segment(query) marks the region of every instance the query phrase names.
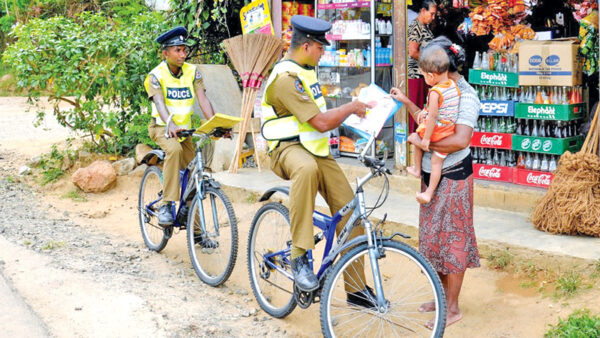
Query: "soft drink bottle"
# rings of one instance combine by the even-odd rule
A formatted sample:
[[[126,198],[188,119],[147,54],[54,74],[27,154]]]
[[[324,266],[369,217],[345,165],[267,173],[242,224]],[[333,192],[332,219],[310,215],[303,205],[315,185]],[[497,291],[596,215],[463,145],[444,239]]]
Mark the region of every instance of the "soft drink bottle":
[[[488,149],[490,148],[486,149],[486,162],[484,162],[488,165],[493,165],[493,162],[492,149]]]
[[[522,135],[526,136],[530,136],[531,134],[529,123],[529,120],[523,120],[524,122],[523,134]]]
[[[548,170],[551,172],[555,171],[557,168],[557,164],[556,157],[554,156],[552,156],[550,161],[549,162],[549,166]]]
[[[525,156],[523,152],[520,152],[517,161],[517,168],[524,169],[526,168],[526,163]]]
[[[499,152],[499,150],[495,149],[497,150],[492,150],[494,154],[493,157],[492,161],[493,165],[499,165],[500,161]]]
[[[537,125],[537,121],[535,120],[533,120],[533,124],[531,134],[532,137],[538,137],[539,135],[538,127]]]
[[[542,90],[542,98],[543,104],[550,104],[550,100],[545,88],[543,89]]]
[[[517,120],[516,129],[516,134],[519,135],[523,135],[523,121],[520,119]]]
[[[485,120],[485,132],[491,132],[492,130],[492,122],[490,117],[486,117]]]
[[[541,164],[540,161],[539,154],[535,154],[535,155],[532,162],[532,170],[539,171],[540,169]]]
[[[538,85],[537,89],[537,93],[536,94],[534,103],[537,104],[543,104],[544,102],[541,89]]]
[[[549,169],[549,162],[546,155],[544,154],[542,157],[541,165],[540,166],[540,170],[543,171],[548,171]]]
[[[473,69],[480,70],[482,66],[482,62],[481,55],[479,51],[477,51],[475,55],[473,66]]]
[[[498,133],[499,131],[499,126],[498,119],[493,117],[490,119],[492,119],[491,132]]]
[[[525,165],[526,169],[532,169],[532,158],[531,153],[526,153],[525,160]]]
[[[541,121],[540,122],[540,126],[538,132],[538,136],[541,137],[547,137],[546,134],[546,130],[545,121],[543,120]]]
[[[505,151],[501,151],[500,159],[499,164],[501,166],[507,166],[506,153]]]
[[[488,54],[487,52],[483,52],[482,56],[481,69],[484,70],[490,70],[490,63],[489,59]]]
[[[554,131],[553,133],[555,138],[562,138],[562,121],[557,121],[555,125]]]
[[[498,132],[501,133],[505,133],[507,132],[507,128],[506,121],[504,117],[500,117],[496,119],[500,121],[498,121]]]

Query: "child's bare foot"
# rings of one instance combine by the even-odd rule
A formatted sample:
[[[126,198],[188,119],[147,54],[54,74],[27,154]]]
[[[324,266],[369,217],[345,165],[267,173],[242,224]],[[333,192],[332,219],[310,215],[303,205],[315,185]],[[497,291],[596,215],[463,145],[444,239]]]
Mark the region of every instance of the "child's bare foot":
[[[407,168],[407,172],[411,175],[417,178],[420,178],[421,176],[421,170],[419,170],[414,166],[412,166]]]
[[[423,303],[423,304],[419,306],[418,311],[421,312],[431,312],[435,311],[436,307],[434,301],[430,301],[432,302]]]
[[[417,193],[416,196],[417,201],[421,204],[426,204],[430,202],[433,194],[428,192],[429,191],[426,191],[422,193]]]

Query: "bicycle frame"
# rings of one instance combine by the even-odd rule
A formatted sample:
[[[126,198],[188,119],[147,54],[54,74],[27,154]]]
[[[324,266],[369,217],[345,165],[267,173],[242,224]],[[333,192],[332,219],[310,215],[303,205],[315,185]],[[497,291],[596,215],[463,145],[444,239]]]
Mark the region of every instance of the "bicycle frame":
[[[356,179],[357,185],[356,191],[353,199],[332,216],[328,216],[317,211],[313,211],[313,225],[323,231],[315,236],[315,244],[324,237],[326,241],[322,262],[316,276],[321,281],[324,277],[326,272],[332,265],[334,261],[342,251],[366,240],[369,246],[369,256],[373,274],[374,286],[376,291],[378,308],[384,308],[387,306],[381,284],[381,278],[377,261],[380,256],[379,249],[376,244],[376,238],[372,224],[366,217],[366,210],[363,187],[370,179],[374,177],[374,172],[372,171],[363,177]],[[286,264],[291,264],[289,257],[291,253],[291,241],[289,241],[286,249],[276,252],[262,255],[265,262],[270,268],[277,270],[291,280],[293,280],[293,275],[276,264],[272,258],[280,256]],[[355,222],[360,219],[365,229],[365,235],[358,236],[347,243],[348,237],[355,226]],[[334,243],[336,228],[341,219],[348,214],[352,210],[352,214],[342,229]],[[313,265],[312,250],[308,250],[308,256],[311,269],[313,269]],[[375,138],[371,137],[365,148],[361,156],[369,149],[371,144]]]
[[[173,227],[177,227],[181,230],[186,229],[187,223],[178,223],[177,218],[185,205],[187,208],[187,202],[194,189],[188,189],[192,184],[195,189],[195,194],[192,198],[199,198],[200,207],[201,229],[204,234],[206,230],[204,210],[202,205],[204,197],[204,182],[213,180],[204,172],[203,159],[201,149],[209,140],[209,136],[202,134],[193,134],[201,138],[196,147],[196,155],[184,170],[179,170],[179,179],[181,186],[181,191],[178,209],[173,202],[171,207],[171,211],[174,221]],[[157,199],[146,205],[146,211],[153,216],[157,216],[157,212],[153,211],[152,207],[162,199],[162,194]],[[213,219],[217,236],[219,231],[216,216],[216,207],[214,199],[211,199],[211,205],[213,212]]]

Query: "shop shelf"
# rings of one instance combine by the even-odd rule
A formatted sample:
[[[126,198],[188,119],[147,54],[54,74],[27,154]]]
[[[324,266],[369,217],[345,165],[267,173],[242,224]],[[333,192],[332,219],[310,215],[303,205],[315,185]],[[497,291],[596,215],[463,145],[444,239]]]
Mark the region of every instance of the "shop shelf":
[[[370,68],[370,66],[344,66],[336,65],[338,66],[330,65],[319,65],[319,67],[330,68]],[[376,67],[392,67],[392,64],[376,64]]]
[[[482,132],[474,132],[471,141],[471,146],[475,147],[490,148],[512,150],[512,134],[504,133]]]
[[[543,120],[556,120],[567,121],[582,118],[585,116],[585,106],[583,103],[566,105],[544,104],[539,104],[517,103],[515,109],[515,117],[519,118]]]
[[[513,183],[517,184],[544,188],[548,188],[552,181],[554,177],[553,173],[548,172],[536,171],[525,169],[515,168],[513,172]]]
[[[512,167],[501,166],[493,165],[479,164],[475,163],[473,166],[473,170],[474,178],[479,179],[495,181],[504,182],[512,182],[514,174],[513,172],[514,168]]]
[[[333,34],[326,34],[326,38],[327,40],[336,41],[342,41],[361,40],[370,40],[370,35],[353,35]]]
[[[482,116],[490,116],[507,117],[511,117],[515,115],[515,101],[508,101],[486,100],[482,100],[481,103],[479,115]]]
[[[574,152],[579,150],[583,144],[584,138],[583,136],[578,136],[566,138],[548,138],[534,137],[514,134],[512,137],[512,149],[518,151],[532,152],[545,154],[562,155],[564,152],[569,151]]]
[[[519,87],[518,77],[518,73],[514,73],[502,72],[483,70],[469,69],[469,83],[474,84],[516,88]]]
[[[342,9],[353,8],[370,7],[371,4],[370,1],[360,1],[356,2],[335,3],[323,4],[319,4],[317,5],[317,9],[321,10]]]

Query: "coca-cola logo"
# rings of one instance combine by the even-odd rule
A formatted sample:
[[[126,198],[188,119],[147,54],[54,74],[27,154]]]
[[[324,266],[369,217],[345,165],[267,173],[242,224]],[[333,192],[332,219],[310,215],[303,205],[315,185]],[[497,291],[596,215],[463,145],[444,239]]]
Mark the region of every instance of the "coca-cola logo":
[[[531,140],[532,139],[526,138],[522,140],[521,147],[524,150],[528,150],[531,145]]]
[[[488,168],[482,166],[479,170],[479,176],[482,177],[493,178],[500,179],[501,175],[501,169],[492,167]]]
[[[480,143],[483,145],[494,146],[501,146],[503,143],[503,136],[499,135],[494,135],[488,136],[487,134],[483,134],[480,139]]]
[[[528,173],[527,178],[527,183],[530,184],[542,185],[549,186],[551,181],[551,175],[547,174],[538,174]]]
[[[542,145],[542,141],[538,139],[534,139],[532,145],[532,150],[537,151],[541,149]]]
[[[543,142],[543,146],[542,147],[543,151],[548,152],[552,149],[553,145],[551,140],[547,140]]]

